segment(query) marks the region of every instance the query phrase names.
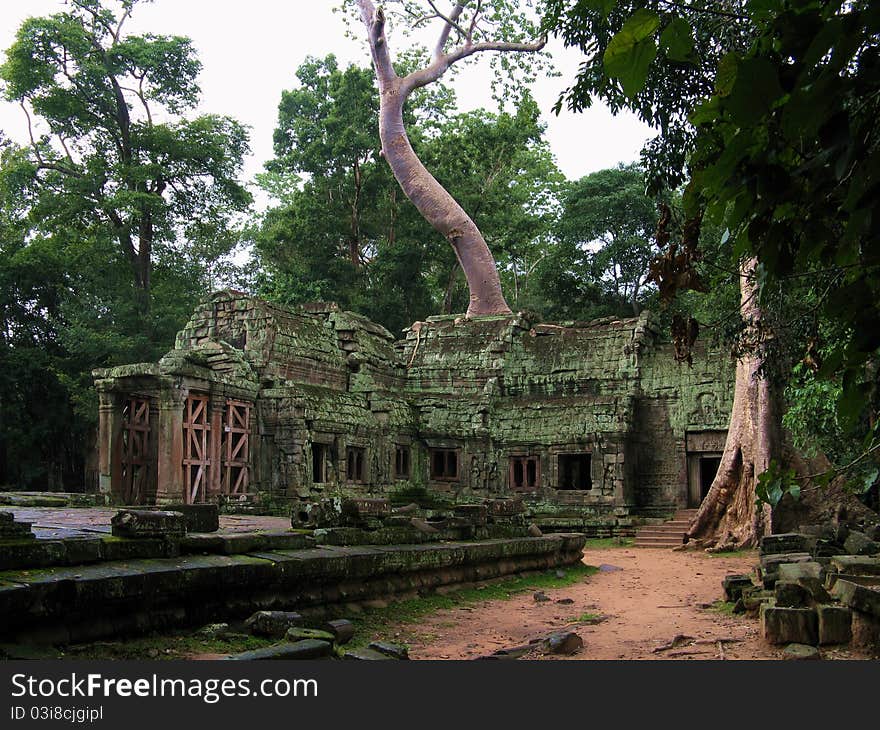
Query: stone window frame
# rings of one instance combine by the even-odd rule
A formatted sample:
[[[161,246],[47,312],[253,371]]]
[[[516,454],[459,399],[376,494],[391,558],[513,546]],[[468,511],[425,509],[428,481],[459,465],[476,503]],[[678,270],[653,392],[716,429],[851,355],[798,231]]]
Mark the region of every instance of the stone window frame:
[[[428,469],[429,477],[432,481],[451,482],[458,482],[461,478],[461,448],[437,447],[429,447],[428,452]],[[435,474],[434,470],[435,462],[435,455],[439,453],[444,453],[444,473],[440,475]],[[455,467],[454,474],[446,474],[449,464],[449,455],[454,453],[455,459]]]
[[[330,467],[332,459],[333,443],[332,437],[327,437],[323,438],[313,438],[310,444],[311,456],[311,469],[312,483],[316,485],[328,484],[332,482],[330,475]],[[323,481],[314,481],[315,471],[315,447],[319,447],[323,454],[323,461],[322,468],[324,479]]]
[[[410,444],[400,443],[394,443],[394,456],[392,468],[394,479],[399,480],[409,480],[412,475],[412,449]],[[405,468],[401,469],[401,460]]]
[[[345,473],[346,477],[346,482],[356,484],[363,484],[368,482],[368,451],[367,446],[359,443],[348,443],[346,446]],[[354,469],[356,478],[353,478],[351,466],[353,455],[356,468],[359,462],[360,469]]]
[[[583,494],[597,492],[596,488],[597,482],[594,477],[593,471],[596,463],[594,459],[595,453],[593,449],[587,448],[576,448],[566,447],[564,448],[554,449],[552,453],[553,465],[553,488],[558,491],[569,493],[579,493]],[[585,456],[589,457],[589,467],[588,474],[590,487],[588,489],[566,488],[561,486],[561,472],[560,457],[567,457],[569,456]]]
[[[509,490],[513,492],[534,492],[539,490],[541,485],[541,455],[525,452],[511,452],[508,456],[508,482]],[[523,483],[517,487],[514,478],[515,462],[521,462],[523,467]],[[534,473],[534,484],[528,485],[528,463],[533,463],[535,468]]]

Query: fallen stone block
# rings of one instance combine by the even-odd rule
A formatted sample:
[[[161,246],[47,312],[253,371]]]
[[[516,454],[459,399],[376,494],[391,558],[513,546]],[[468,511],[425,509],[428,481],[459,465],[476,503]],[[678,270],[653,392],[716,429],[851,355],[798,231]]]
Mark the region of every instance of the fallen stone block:
[[[189,504],[177,503],[162,506],[163,511],[178,512],[183,514],[188,533],[209,533],[216,532],[219,528],[219,506],[213,503],[197,504]]]
[[[575,653],[582,649],[584,645],[583,639],[577,633],[571,632],[560,632],[552,634],[545,639],[544,644],[545,650],[549,653],[564,655],[570,655]]]
[[[809,535],[798,533],[783,533],[781,534],[769,535],[762,537],[760,545],[760,552],[761,556],[784,553],[789,553],[808,552],[815,542],[815,538]]]
[[[815,578],[821,582],[824,581],[824,570],[818,562],[809,561],[791,564],[781,564],[778,568],[778,576],[777,581],[782,582],[796,583],[802,578]]]
[[[773,644],[783,644],[796,643],[814,645],[818,644],[818,622],[816,610],[808,608],[791,608],[763,605],[760,610],[760,615],[762,634],[767,642]]]
[[[777,580],[774,589],[776,605],[780,607],[798,608],[807,606],[810,596],[807,590],[799,584],[785,581]]]
[[[870,587],[860,585],[850,581],[837,579],[830,593],[843,604],[861,612],[868,614],[876,619],[880,619],[880,590],[874,590]]]
[[[277,611],[258,611],[250,616],[244,624],[252,634],[259,636],[279,638],[284,636],[290,628],[301,626],[303,622],[303,618],[301,614],[295,612]]]
[[[827,591],[820,580],[811,576],[805,576],[797,579],[797,584],[806,590],[810,599],[815,603],[831,603],[831,598]]]
[[[722,582],[726,602],[735,602],[740,599],[745,588],[750,588],[754,585],[751,576],[743,574],[732,574],[725,576]]]
[[[332,633],[322,630],[295,626],[288,629],[285,635],[285,639],[290,642],[294,642],[307,639],[315,639],[332,643],[335,637]]]
[[[828,605],[819,605],[817,609],[818,619],[819,645],[848,644],[852,638],[852,609],[842,606]]]
[[[789,660],[817,660],[821,658],[818,648],[809,645],[797,643],[792,643],[785,647],[783,651],[783,658]]]
[[[543,533],[539,527],[536,524],[532,523],[528,525],[528,535],[532,537],[539,537],[543,536]]]
[[[196,636],[210,639],[220,639],[224,638],[230,634],[230,627],[228,623],[213,623],[204,626],[194,633]]]
[[[389,500],[385,499],[376,499],[359,498],[343,500],[341,507],[343,517],[354,522],[359,522],[369,518],[383,518],[391,515],[391,505]]]
[[[842,555],[830,558],[830,570],[837,573],[853,575],[876,575],[880,576],[880,557]]]
[[[343,656],[343,660],[392,660],[392,657],[386,655],[373,649],[366,648],[346,650]]]
[[[477,526],[485,525],[487,521],[488,510],[485,504],[465,504],[461,505],[456,505],[453,510],[454,517],[466,519],[471,524]]]
[[[311,639],[306,639],[292,643],[285,643],[232,655],[226,658],[230,660],[248,661],[257,660],[294,660],[317,659],[331,656],[333,648],[330,642]]]
[[[865,533],[854,531],[850,531],[849,535],[844,543],[844,548],[847,553],[853,555],[875,555],[880,553],[880,544],[870,539]]]
[[[339,619],[326,622],[321,628],[333,635],[335,642],[340,645],[348,643],[353,637],[355,633],[355,628],[353,623],[344,619]]]
[[[522,499],[491,499],[486,501],[487,512],[489,517],[510,517],[522,514],[526,510]]]
[[[379,641],[374,641],[369,644],[368,648],[378,652],[390,658],[400,660],[409,660],[408,649],[404,646],[396,644]]]
[[[133,538],[166,537],[182,537],[186,532],[186,522],[184,517],[181,513],[161,510],[121,510],[111,518],[112,535],[116,537]]]

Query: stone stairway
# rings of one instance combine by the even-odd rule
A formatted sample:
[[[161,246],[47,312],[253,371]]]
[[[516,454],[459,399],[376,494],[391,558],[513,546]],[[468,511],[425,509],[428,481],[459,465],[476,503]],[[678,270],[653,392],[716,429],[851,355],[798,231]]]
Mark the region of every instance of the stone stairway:
[[[673,548],[682,545],[684,535],[691,521],[698,511],[697,509],[686,509],[677,511],[672,519],[663,523],[644,526],[637,531],[634,546],[639,547]]]

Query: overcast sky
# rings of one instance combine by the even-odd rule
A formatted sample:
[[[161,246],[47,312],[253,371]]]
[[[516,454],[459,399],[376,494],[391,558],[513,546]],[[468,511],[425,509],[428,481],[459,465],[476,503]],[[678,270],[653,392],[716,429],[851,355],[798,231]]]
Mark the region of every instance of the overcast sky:
[[[262,170],[263,163],[272,156],[272,138],[281,91],[295,86],[294,71],[308,55],[321,57],[333,51],[343,65],[352,62],[365,65],[370,61],[365,45],[345,37],[343,21],[331,10],[338,0],[158,0],[137,7],[127,31],[185,35],[192,39],[203,66],[200,78],[202,100],[199,111],[229,115],[250,126],[252,154],[244,166],[246,180]],[[542,81],[533,91],[548,127],[547,138],[563,173],[572,180],[594,171],[638,159],[640,148],[653,132],[631,115],[612,116],[601,104],[581,114],[562,113],[558,118],[550,111],[560,92],[574,79],[580,56],[557,43],[550,46],[561,77]],[[45,15],[64,10],[63,0],[0,0],[0,50],[8,49],[21,22],[28,16]],[[486,74],[466,68],[453,83],[463,110],[493,106]],[[27,138],[23,114],[17,106],[0,101],[0,126],[8,136],[24,144]]]

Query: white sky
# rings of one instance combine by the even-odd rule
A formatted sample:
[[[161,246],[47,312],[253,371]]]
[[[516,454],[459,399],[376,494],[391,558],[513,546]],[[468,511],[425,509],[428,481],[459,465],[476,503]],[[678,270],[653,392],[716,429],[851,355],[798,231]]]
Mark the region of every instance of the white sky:
[[[321,57],[334,52],[343,66],[352,61],[364,66],[370,62],[366,46],[345,37],[342,19],[332,11],[338,0],[156,0],[151,4],[137,6],[127,31],[190,36],[203,66],[200,78],[202,101],[198,111],[229,115],[250,126],[252,155],[245,163],[244,177],[249,181],[272,156],[272,138],[281,91],[295,86],[295,70],[308,55]],[[564,50],[558,42],[550,47],[561,77],[541,81],[533,91],[547,125],[547,138],[564,175],[574,180],[591,172],[636,160],[646,139],[654,135],[649,128],[627,113],[614,116],[603,106],[597,105],[583,113],[554,115],[551,110],[561,90],[573,81],[580,58],[579,53]],[[0,0],[0,50],[4,51],[12,44],[16,31],[25,17],[51,14],[65,9],[63,0]],[[464,110],[482,107],[493,108],[486,74],[467,68],[453,81],[460,105]],[[0,127],[13,139],[23,144],[27,139],[25,120],[19,106],[0,101]]]

